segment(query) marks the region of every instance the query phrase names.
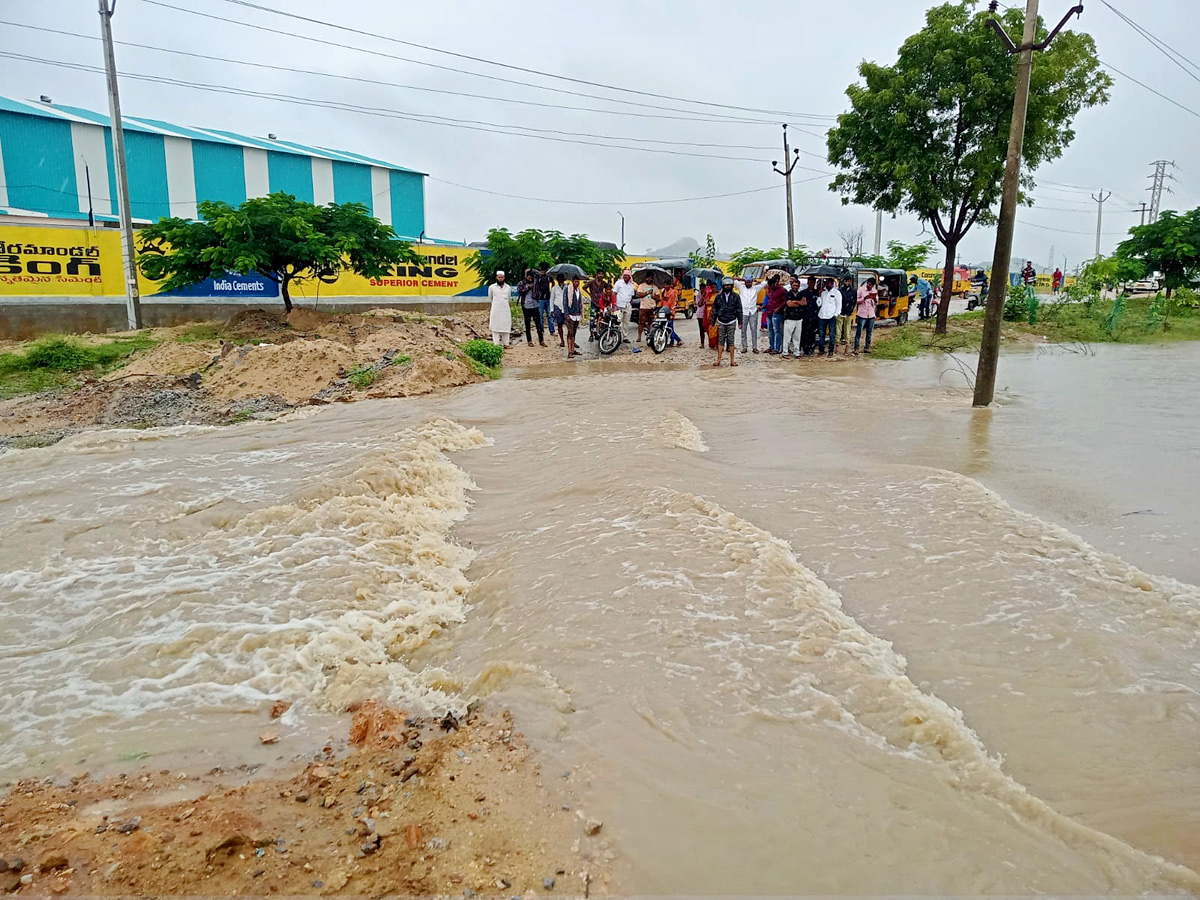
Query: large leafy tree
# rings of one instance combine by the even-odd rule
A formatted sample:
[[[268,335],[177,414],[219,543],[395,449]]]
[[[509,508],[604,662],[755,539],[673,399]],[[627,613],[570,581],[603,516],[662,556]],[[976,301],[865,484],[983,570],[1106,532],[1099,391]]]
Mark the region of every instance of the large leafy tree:
[[[565,235],[555,230],[528,229],[514,235],[504,228],[489,229],[487,240],[487,252],[477,252],[467,259],[467,267],[475,273],[481,286],[490,283],[496,270],[504,270],[513,283],[527,270],[535,268],[544,262],[548,264],[567,263],[578,265],[588,274],[599,272],[614,278],[621,270],[623,254],[615,245],[598,243],[582,234]]]
[[[1118,244],[1116,259],[1140,264],[1147,271],[1161,271],[1168,298],[1176,288],[1185,286],[1200,277],[1200,207],[1182,215],[1172,211],[1164,212],[1155,223],[1131,228],[1131,237]],[[1136,267],[1120,272],[1127,279],[1130,271],[1136,271]]]
[[[744,266],[757,262],[775,259],[789,259],[798,265],[806,263],[811,259],[830,255],[830,250],[815,251],[801,244],[797,244],[790,251],[783,248],[760,249],[753,247],[747,247],[733,254],[725,269],[736,276],[740,273]]]
[[[906,210],[927,222],[946,252],[943,285],[945,301],[939,305],[937,332],[945,332],[957,245],[976,223],[993,223],[1001,190],[1015,86],[1016,61],[986,24],[987,13],[977,12],[974,0],[941,4],[927,12],[925,28],[905,41],[893,66],[863,62],[859,69],[862,81],[847,88],[851,108],[828,134],[829,159],[840,171],[830,187],[842,193],[843,200],[891,212]],[[1035,54],[1023,151],[1022,201],[1035,184],[1030,174],[1040,164],[1059,157],[1075,136],[1070,123],[1081,110],[1107,101],[1111,80],[1100,66],[1091,36],[1064,30],[1045,51]],[[1023,31],[1023,10],[1012,8],[1003,13],[1001,23],[1018,44]],[[1043,23],[1039,21],[1039,39],[1047,35]]]
[[[162,281],[163,290],[182,289],[228,273],[247,275],[256,273],[279,284],[286,311],[291,311],[290,285],[318,278],[330,280],[346,269],[366,277],[381,277],[392,274],[394,265],[420,260],[411,245],[399,239],[392,228],[376,220],[362,203],[315,205],[281,192],[247,200],[235,207],[220,201],[204,201],[198,204],[199,221],[168,217],[141,230],[138,264],[145,277]]]

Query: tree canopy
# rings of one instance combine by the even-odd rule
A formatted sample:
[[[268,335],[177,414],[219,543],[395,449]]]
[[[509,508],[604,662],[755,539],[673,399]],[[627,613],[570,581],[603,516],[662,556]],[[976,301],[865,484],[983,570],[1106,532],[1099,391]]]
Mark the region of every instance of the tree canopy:
[[[400,263],[420,261],[410,244],[400,240],[390,226],[380,223],[361,202],[316,206],[281,191],[264,197],[248,199],[236,207],[220,201],[203,201],[198,204],[199,221],[170,217],[141,229],[138,264],[145,277],[163,282],[163,290],[179,290],[227,274],[258,274],[279,284],[286,311],[291,311],[290,284],[317,278],[330,280],[346,269],[369,278],[392,274],[392,268]]]
[[[752,263],[775,259],[788,259],[799,265],[818,257],[826,257],[830,255],[830,250],[815,251],[802,244],[796,244],[791,251],[781,248],[773,248],[765,250],[753,247],[746,247],[731,256],[730,262],[722,267],[735,276],[739,275],[743,267]]]
[[[888,255],[862,255],[858,257],[865,265],[883,268],[894,268],[909,271],[923,267],[935,245],[933,241],[928,241],[911,244],[905,244],[899,241],[893,240],[887,243]]]
[[[1161,271],[1168,296],[1176,289],[1187,285],[1200,277],[1200,207],[1184,214],[1169,211],[1163,212],[1156,222],[1131,228],[1131,236],[1118,245],[1115,259],[1135,262],[1148,271]]]
[[[589,274],[600,272],[609,277],[616,277],[622,269],[623,252],[614,245],[597,243],[583,234],[566,235],[556,230],[527,229],[514,235],[504,228],[489,229],[487,237],[487,252],[477,252],[469,257],[466,264],[476,275],[481,286],[491,282],[496,270],[504,270],[513,283],[528,269],[536,268],[543,262],[548,264],[569,263],[577,265]]]
[[[890,212],[907,211],[927,222],[946,251],[944,291],[952,291],[952,271],[958,244],[976,222],[993,222],[1001,191],[1016,80],[1016,61],[986,24],[987,12],[977,12],[974,0],[937,5],[926,13],[926,26],[903,43],[894,66],[863,62],[859,69],[862,81],[847,88],[851,108],[828,134],[829,161],[840,170],[830,186],[841,193],[844,201]],[[1076,135],[1070,125],[1080,110],[1106,102],[1112,81],[1100,66],[1092,36],[1064,30],[1045,51],[1035,54],[1023,151],[1022,201],[1035,184],[1030,173],[1040,164],[1059,157]],[[1012,8],[997,16],[1017,44],[1021,42],[1024,10]],[[940,303],[937,330],[944,331],[949,302]],[[1038,23],[1039,39],[1048,34],[1043,22]]]

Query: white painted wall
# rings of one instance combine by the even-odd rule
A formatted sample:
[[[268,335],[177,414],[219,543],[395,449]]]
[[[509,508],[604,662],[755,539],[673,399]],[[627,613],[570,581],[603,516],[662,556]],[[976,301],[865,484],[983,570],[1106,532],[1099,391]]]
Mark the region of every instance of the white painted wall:
[[[269,176],[267,151],[243,146],[244,170],[247,199],[266,196],[270,193],[269,186]]]
[[[311,160],[314,203],[319,206],[334,202],[334,188],[332,162],[330,159],[313,157]]]
[[[382,224],[392,225],[392,209],[390,193],[390,174],[388,170],[375,166],[371,167],[372,213]]]
[[[115,205],[109,191],[108,158],[104,137],[104,130],[101,126],[76,122],[71,122],[70,127],[73,147],[79,211],[86,214],[89,208],[88,193],[88,172],[90,172],[92,207],[96,214],[115,215]]]
[[[193,219],[197,218],[196,197],[192,145],[189,139],[170,136],[163,136],[164,146],[170,215]]]

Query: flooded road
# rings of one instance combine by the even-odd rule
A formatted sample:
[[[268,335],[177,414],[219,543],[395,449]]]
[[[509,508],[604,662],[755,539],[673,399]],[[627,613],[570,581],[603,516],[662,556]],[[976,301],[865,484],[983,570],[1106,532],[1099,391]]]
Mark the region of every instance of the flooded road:
[[[836,368],[830,377],[800,377],[786,365],[717,371],[547,367],[445,396],[338,406],[284,422],[223,429],[99,433],[0,458],[0,591],[6,612],[0,630],[0,725],[9,776],[244,738],[244,712],[280,696],[298,701],[282,722],[292,735],[323,735],[333,710],[369,695],[440,709],[478,696],[510,709],[556,771],[573,773],[619,848],[619,885],[640,894],[1200,893],[1197,739],[1200,734],[1200,566],[1192,553],[1200,528],[1193,464],[1200,441],[1197,402],[1187,388],[1200,346],[1013,353],[1002,360],[1003,403],[992,411],[971,411],[962,377],[943,358]]]

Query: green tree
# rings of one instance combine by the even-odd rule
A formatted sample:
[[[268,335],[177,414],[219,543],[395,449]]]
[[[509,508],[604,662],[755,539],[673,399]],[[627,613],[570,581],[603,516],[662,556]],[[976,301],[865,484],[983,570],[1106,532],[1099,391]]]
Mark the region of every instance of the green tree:
[[[923,267],[936,246],[933,240],[908,245],[894,240],[887,243],[888,252],[887,267],[901,269],[909,271]]]
[[[1116,256],[1118,260],[1138,264],[1146,271],[1162,272],[1168,299],[1175,289],[1186,286],[1200,276],[1200,207],[1181,215],[1173,211],[1164,212],[1155,223],[1131,228],[1131,237],[1118,244]],[[1127,271],[1121,275],[1123,280],[1130,280]]]
[[[842,200],[891,212],[907,210],[929,223],[937,240],[945,247],[944,300],[939,306],[936,332],[945,333],[957,246],[976,222],[991,223],[1000,196],[1015,86],[1015,62],[986,24],[987,13],[977,13],[975,0],[940,4],[926,13],[926,27],[905,41],[892,67],[864,61],[858,69],[863,81],[847,87],[851,108],[828,134],[829,160],[840,171],[830,186],[844,195]],[[1112,81],[1097,61],[1094,40],[1088,35],[1065,30],[1045,51],[1035,55],[1023,152],[1023,189],[1035,186],[1030,173],[1042,163],[1059,157],[1075,136],[1070,123],[1082,109],[1106,102]],[[1001,17],[1004,28],[1020,42],[1024,11],[1010,8]],[[1043,23],[1039,21],[1039,38],[1047,34]]]
[[[411,245],[399,239],[392,228],[376,220],[361,202],[316,206],[281,191],[265,197],[248,199],[236,207],[220,201],[203,201],[198,204],[199,221],[170,217],[140,230],[138,265],[145,277],[161,282],[164,290],[181,289],[231,273],[244,275],[258,274],[279,284],[286,311],[292,311],[290,285],[318,278],[331,281],[344,269],[371,278],[393,274],[394,265],[420,261]]]
[[[752,247],[747,247],[733,254],[725,270],[737,277],[744,266],[757,262],[774,259],[789,259],[798,265],[806,263],[811,259],[822,254],[815,252],[803,245],[795,245],[791,251],[779,247],[765,250]],[[827,256],[829,251],[821,251]]]
[[[504,228],[489,229],[487,237],[487,249],[471,255],[465,265],[476,274],[480,286],[490,284],[496,270],[505,270],[511,283],[515,283],[527,269],[535,268],[542,264],[573,263],[588,273],[600,272],[614,278],[621,270],[623,254],[615,245],[598,243],[582,234],[565,235],[554,230],[527,229],[514,235]]]
[[[717,267],[718,263],[716,256],[716,248],[715,241],[711,233],[707,235],[704,249],[698,248],[689,255],[690,260],[693,268],[712,268]]]

